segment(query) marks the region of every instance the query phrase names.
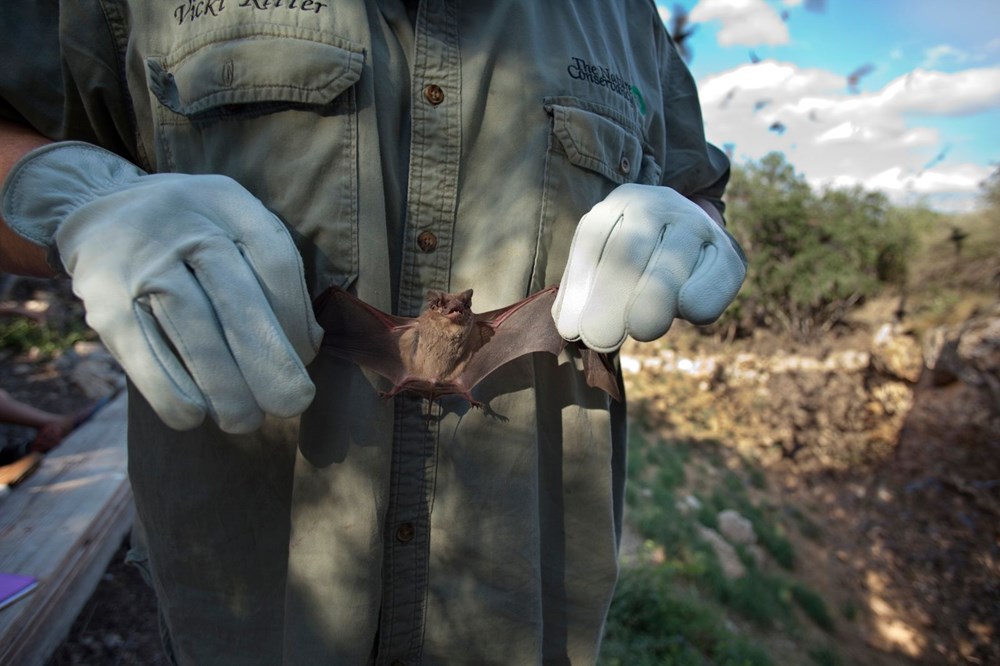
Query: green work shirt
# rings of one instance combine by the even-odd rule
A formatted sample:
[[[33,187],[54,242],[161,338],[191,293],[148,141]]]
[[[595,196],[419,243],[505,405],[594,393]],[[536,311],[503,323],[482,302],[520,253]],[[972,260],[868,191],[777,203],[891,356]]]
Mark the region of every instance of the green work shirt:
[[[383,310],[411,316],[420,312],[427,289],[474,290],[474,310],[495,309],[559,281],[579,217],[621,183],[664,185],[720,203],[729,162],[705,141],[696,90],[651,1],[262,0],[63,1],[59,16],[41,3],[9,3],[1,20],[0,116],[32,125],[52,138],[85,140],[113,149],[151,172],[218,173],[237,179],[294,229],[313,295],[336,283]],[[136,391],[130,395],[129,469],[145,544],[135,552],[157,590],[169,651],[185,664],[513,664],[594,662],[618,570],[625,463],[625,406],[583,382],[578,355],[570,348],[561,355],[528,355],[499,369],[473,392],[489,409],[477,411],[460,399],[378,398],[383,381],[322,351],[309,370],[319,390],[302,419],[269,421],[251,436],[224,435],[210,423],[183,433],[166,428]]]

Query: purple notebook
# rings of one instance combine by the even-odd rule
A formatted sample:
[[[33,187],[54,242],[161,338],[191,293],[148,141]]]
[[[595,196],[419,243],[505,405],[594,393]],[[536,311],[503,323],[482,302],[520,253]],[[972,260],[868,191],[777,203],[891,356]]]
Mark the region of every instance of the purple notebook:
[[[35,577],[3,573],[0,573],[0,609],[6,607],[34,590],[38,586],[38,581]]]

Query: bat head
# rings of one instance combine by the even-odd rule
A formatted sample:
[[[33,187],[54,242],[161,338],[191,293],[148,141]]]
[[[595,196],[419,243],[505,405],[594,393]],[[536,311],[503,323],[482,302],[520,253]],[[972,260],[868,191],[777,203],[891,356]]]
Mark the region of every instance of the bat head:
[[[471,302],[473,290],[469,289],[460,293],[455,294],[434,290],[428,290],[427,297],[428,311],[437,313],[457,323],[464,323],[469,320],[472,315]]]

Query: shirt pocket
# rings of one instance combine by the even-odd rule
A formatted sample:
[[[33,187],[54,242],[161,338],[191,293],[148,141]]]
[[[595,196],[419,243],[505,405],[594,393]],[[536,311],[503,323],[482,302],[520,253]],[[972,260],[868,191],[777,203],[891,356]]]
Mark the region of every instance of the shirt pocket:
[[[331,37],[326,41],[284,36],[243,34],[223,40],[181,47],[166,56],[148,56],[145,61],[153,113],[157,171],[224,174],[238,181],[294,229],[305,259],[307,278],[312,286],[353,281],[358,269],[358,167],[356,82],[360,79],[365,55],[359,46]]]
[[[610,107],[573,97],[554,97],[545,99],[544,108],[550,119],[551,129],[546,156],[538,244],[531,288],[537,289],[559,281],[565,266],[571,241],[580,218],[618,186],[627,183],[658,183],[661,169],[644,145],[639,123]]]

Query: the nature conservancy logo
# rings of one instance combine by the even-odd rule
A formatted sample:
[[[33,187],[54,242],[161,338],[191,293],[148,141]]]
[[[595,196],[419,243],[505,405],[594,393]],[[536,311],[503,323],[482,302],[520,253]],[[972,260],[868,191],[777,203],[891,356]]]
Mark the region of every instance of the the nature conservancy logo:
[[[641,114],[646,115],[646,105],[642,95],[638,88],[622,77],[605,66],[592,64],[580,57],[573,57],[567,70],[571,78],[586,81],[592,84],[607,88],[629,100],[637,107]]]

